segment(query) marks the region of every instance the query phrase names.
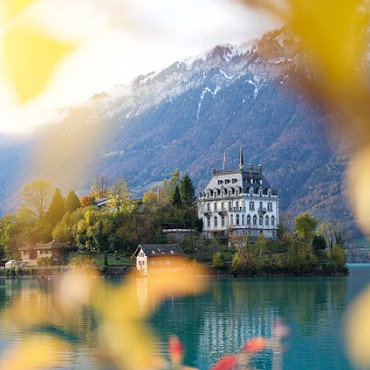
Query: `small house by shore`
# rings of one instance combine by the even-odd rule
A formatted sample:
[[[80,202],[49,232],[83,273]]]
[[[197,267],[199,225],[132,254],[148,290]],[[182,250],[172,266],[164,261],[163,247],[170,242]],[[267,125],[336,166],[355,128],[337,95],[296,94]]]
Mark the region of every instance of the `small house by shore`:
[[[38,243],[34,245],[28,245],[18,248],[21,256],[21,261],[27,263],[27,265],[32,266],[37,265],[37,260],[40,258],[50,258],[56,262],[62,258],[64,254],[69,252],[73,250],[69,245],[53,240],[48,243],[41,243],[43,244]]]
[[[184,268],[184,254],[181,248],[176,244],[140,244],[137,248],[133,255],[136,259],[136,268],[139,273],[144,275],[148,275],[151,273],[159,272],[164,269],[174,271],[180,270]]]

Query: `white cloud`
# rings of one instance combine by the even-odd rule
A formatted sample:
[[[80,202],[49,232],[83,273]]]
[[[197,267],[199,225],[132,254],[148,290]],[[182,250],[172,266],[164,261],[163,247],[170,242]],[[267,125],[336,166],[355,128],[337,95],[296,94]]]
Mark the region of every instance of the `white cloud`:
[[[62,62],[48,88],[42,95],[24,106],[18,107],[12,100],[12,95],[7,85],[0,90],[0,96],[6,104],[0,107],[0,130],[11,130],[28,128],[38,123],[40,111],[84,100],[96,93],[108,89],[117,84],[127,83],[137,75],[164,68],[173,62],[199,54],[219,43],[240,43],[256,37],[274,25],[266,20],[260,18],[261,14],[250,11],[232,0],[77,0],[40,0],[25,16],[30,15],[37,19],[38,24],[52,31],[54,35],[67,40],[76,39],[81,41],[80,47]]]

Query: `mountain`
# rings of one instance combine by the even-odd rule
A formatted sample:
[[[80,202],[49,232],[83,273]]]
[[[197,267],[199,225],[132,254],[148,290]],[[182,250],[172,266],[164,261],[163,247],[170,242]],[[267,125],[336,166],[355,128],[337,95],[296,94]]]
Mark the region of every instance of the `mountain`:
[[[72,189],[88,188],[93,175],[104,175],[113,179],[119,176],[127,180],[138,195],[152,185],[169,177],[176,168],[191,175],[198,190],[204,187],[211,175],[212,168],[220,168],[226,152],[226,167],[235,168],[238,163],[238,147],[244,145],[245,163],[262,164],[265,176],[279,192],[281,199],[281,209],[290,211],[295,214],[308,210],[321,219],[340,219],[353,227],[352,217],[346,202],[342,185],[342,177],[347,160],[345,155],[334,151],[328,140],[325,128],[332,117],[319,105],[305,97],[300,91],[292,88],[299,78],[297,66],[303,63],[297,44],[285,28],[265,34],[261,39],[238,46],[221,44],[202,56],[175,63],[159,73],[151,73],[137,77],[131,86],[117,86],[110,90],[96,95],[83,104],[60,109],[60,122],[37,129],[32,137],[24,139],[4,138],[0,141],[1,167],[0,181],[3,210],[7,211],[15,205],[16,195],[25,183],[40,178],[47,178],[66,192]]]

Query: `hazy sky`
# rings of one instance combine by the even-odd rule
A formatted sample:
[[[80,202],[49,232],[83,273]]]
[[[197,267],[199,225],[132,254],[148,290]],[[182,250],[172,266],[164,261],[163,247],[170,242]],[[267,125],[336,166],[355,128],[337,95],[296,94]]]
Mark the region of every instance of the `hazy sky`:
[[[36,4],[26,9],[21,15],[36,20],[39,25],[64,41],[79,41],[79,47],[62,61],[44,93],[37,98],[22,106],[16,104],[5,80],[0,85],[0,131],[19,131],[30,128],[49,119],[52,108],[88,99],[90,96],[119,84],[128,83],[137,75],[160,70],[170,64],[204,52],[219,43],[240,43],[259,36],[274,25],[259,13],[254,13],[232,0],[70,0],[37,0]]]

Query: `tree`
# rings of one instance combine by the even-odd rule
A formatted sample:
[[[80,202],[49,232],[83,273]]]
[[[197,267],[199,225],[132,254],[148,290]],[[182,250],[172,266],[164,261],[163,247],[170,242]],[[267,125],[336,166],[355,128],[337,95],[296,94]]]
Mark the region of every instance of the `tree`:
[[[195,203],[195,191],[193,183],[189,175],[185,174],[180,183],[180,191],[183,205],[188,206],[193,206]]]
[[[44,180],[38,180],[24,186],[23,190],[21,194],[21,206],[19,210],[19,214],[29,219],[39,219],[44,217],[49,207],[53,192],[53,187],[50,181]]]
[[[0,253],[2,257],[5,253],[6,258],[13,258],[17,256],[18,252],[17,247],[18,237],[21,233],[23,229],[23,223],[13,214],[6,214],[0,221]]]
[[[213,255],[212,262],[213,266],[216,268],[222,268],[224,265],[224,260],[223,256],[221,252],[217,252]]]
[[[159,205],[159,193],[157,190],[153,189],[151,189],[144,193],[143,198],[143,204],[146,210],[152,211],[156,211],[158,209]]]
[[[117,178],[113,186],[109,189],[108,196],[109,197],[108,206],[109,208],[113,208],[119,210],[131,210],[132,203],[130,199],[130,193],[128,189],[128,185],[127,182],[120,178]]]
[[[90,195],[86,195],[88,196],[83,196],[80,201],[81,207],[88,207],[94,205],[95,205],[95,197]]]
[[[331,254],[331,257],[336,261],[339,268],[343,268],[345,266],[346,262],[346,257],[344,249],[339,245],[337,244],[335,244],[333,248],[333,250]]]
[[[254,272],[255,272],[257,266],[255,258],[255,256],[251,253],[244,249],[239,248],[237,252],[234,254],[231,265],[231,270],[235,273],[240,273],[250,275]]]
[[[74,191],[70,191],[67,196],[65,202],[65,210],[68,212],[72,212],[81,207],[81,204],[79,199]]]
[[[163,200],[165,204],[171,203],[173,198],[174,193],[177,186],[179,186],[180,182],[180,176],[179,171],[180,170],[176,169],[171,176],[170,181],[164,180],[162,187],[163,191]]]
[[[91,190],[91,195],[92,195],[96,198],[103,198],[108,196],[109,190],[110,181],[107,177],[103,176],[95,176],[92,181]]]
[[[46,215],[47,220],[51,223],[52,226],[55,226],[62,218],[66,212],[65,207],[65,202],[60,189],[56,189],[54,193],[53,197]]]
[[[175,190],[173,194],[171,199],[171,203],[174,207],[179,208],[181,208],[182,204],[182,200],[180,192],[179,187],[180,186],[176,185]]]
[[[231,234],[229,237],[230,242],[233,247],[250,249],[251,245],[251,237],[250,235],[242,234]]]
[[[262,255],[263,250],[266,245],[266,240],[263,232],[261,233],[260,233],[256,241],[255,245],[255,249],[259,251],[259,257],[263,256]]]
[[[307,213],[303,213],[296,217],[295,222],[295,231],[298,236],[304,241],[309,241],[313,238],[314,234],[314,231],[317,225],[317,221],[311,214]]]
[[[321,235],[316,235],[313,237],[312,244],[312,245],[316,253],[319,253],[325,251],[327,244],[325,238]]]

